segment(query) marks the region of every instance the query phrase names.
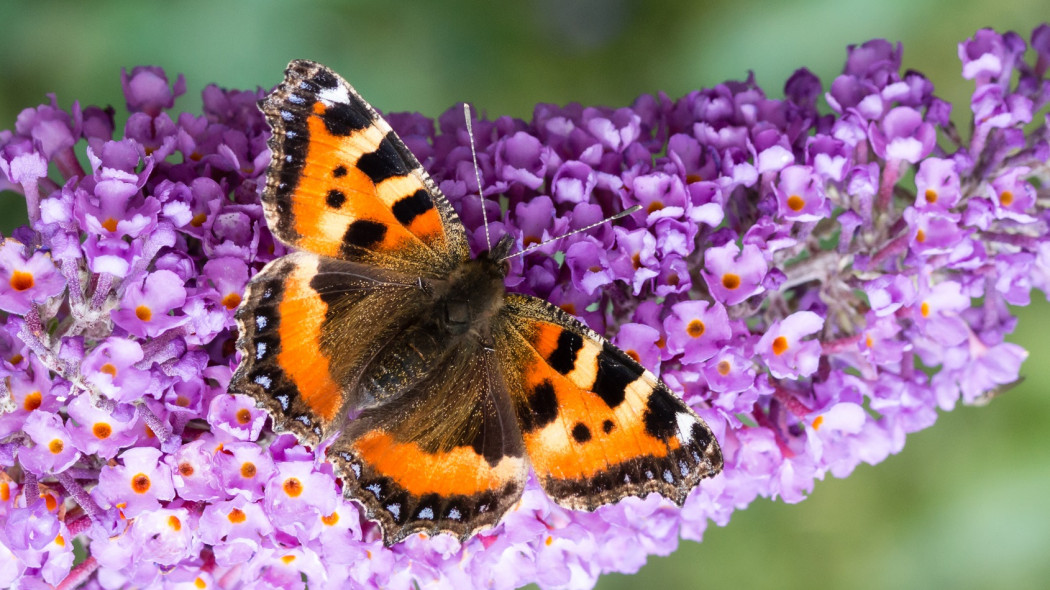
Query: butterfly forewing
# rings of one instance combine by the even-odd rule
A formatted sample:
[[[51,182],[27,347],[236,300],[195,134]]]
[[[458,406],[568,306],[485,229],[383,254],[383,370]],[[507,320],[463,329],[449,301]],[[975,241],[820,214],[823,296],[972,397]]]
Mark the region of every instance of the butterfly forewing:
[[[450,271],[456,264],[469,256],[464,229],[451,206],[417,160],[391,128],[351,86],[331,70],[313,62],[299,60],[288,64],[285,81],[260,104],[274,133],[271,138],[272,162],[262,199],[268,224],[276,236],[289,246],[323,255],[395,268],[423,276],[436,276]]]

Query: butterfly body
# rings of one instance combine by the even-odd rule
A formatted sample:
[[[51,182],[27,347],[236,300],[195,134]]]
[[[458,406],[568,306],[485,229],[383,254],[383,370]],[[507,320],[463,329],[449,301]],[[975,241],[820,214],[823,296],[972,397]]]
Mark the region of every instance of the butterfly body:
[[[278,239],[299,251],[270,262],[251,282],[237,317],[242,358],[229,390],[251,395],[272,414],[275,431],[290,431],[307,445],[333,439],[327,451],[348,497],[362,504],[366,517],[379,523],[388,545],[416,532],[449,533],[463,539],[498,522],[522,495],[530,467],[546,493],[563,506],[589,510],[627,496],[657,492],[681,504],[693,486],[721,470],[721,452],[708,426],[650,372],[567,313],[538,298],[505,291],[506,256],[515,241],[506,235],[490,251],[471,258],[464,228],[451,205],[386,122],[337,74],[318,64],[299,60],[289,65],[284,83],[260,104],[274,131],[270,146],[274,154],[262,200],[268,224]]]
[[[466,261],[443,280],[419,280],[419,290],[428,303],[421,308],[421,316],[414,319],[399,338],[392,342],[379,353],[357,385],[367,399],[376,401],[393,399],[417,386],[430,368],[450,360],[450,356],[460,351],[472,349],[479,345],[488,350],[492,350],[491,319],[501,308],[504,292],[505,267],[485,253],[480,257]]]

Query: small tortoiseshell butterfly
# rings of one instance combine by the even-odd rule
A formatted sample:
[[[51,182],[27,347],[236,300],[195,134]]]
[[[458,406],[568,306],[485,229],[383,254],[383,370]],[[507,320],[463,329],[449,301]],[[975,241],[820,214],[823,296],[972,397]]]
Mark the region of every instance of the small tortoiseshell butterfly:
[[[335,435],[327,454],[342,482],[344,495],[362,504],[367,518],[380,523],[386,544],[394,544],[414,532],[449,533],[463,540],[498,521],[521,497],[530,466],[547,494],[562,507],[587,510],[628,497],[656,492],[680,504],[701,479],[717,474],[723,465],[720,449],[709,427],[657,377],[569,314],[542,299],[504,291],[512,238],[505,235],[490,251],[471,258],[464,226],[449,202],[386,121],[335,72],[310,61],[292,61],[281,85],[259,104],[272,128],[272,159],[262,200],[268,226],[278,240],[299,251],[270,262],[251,282],[236,316],[242,357],[229,391],[248,393],[271,414],[274,430],[294,433],[303,444],[315,445]]]

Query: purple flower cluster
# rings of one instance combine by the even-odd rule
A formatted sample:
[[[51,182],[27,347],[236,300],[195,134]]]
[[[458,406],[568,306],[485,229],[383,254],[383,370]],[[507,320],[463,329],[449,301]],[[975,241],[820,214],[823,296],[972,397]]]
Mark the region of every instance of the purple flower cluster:
[[[249,277],[284,251],[267,230],[258,196],[269,158],[266,126],[255,104],[264,92],[205,88],[202,115],[169,112],[185,85],[156,68],[137,68],[121,77],[130,118],[117,136],[112,108],[44,105],[21,112],[11,131],[0,131],[0,189],[24,194],[30,222],[0,245],[0,585],[199,588],[488,587],[590,587],[603,571],[635,572],[650,554],[666,554],[760,496],[799,501],[828,471],[839,478],[902,449],[907,434],[932,425],[937,410],[980,401],[1016,379],[1025,351],[1003,340],[1016,324],[1006,304],[1027,305],[1032,287],[1050,293],[1049,125],[1032,119],[1050,102],[1050,26],[1041,25],[1030,38],[984,30],[959,45],[963,76],[974,81],[971,137],[960,137],[928,79],[913,71],[901,74],[901,47],[879,40],[850,48],[843,72],[826,88],[806,69],[787,80],[784,100],[769,99],[753,80],[727,83],[682,97],[642,96],[629,108],[538,105],[531,123],[506,117],[474,123],[485,198],[480,200],[461,109],[452,107],[435,122],[414,113],[388,117],[460,213],[476,251],[484,247],[483,206],[494,240],[507,232],[524,248],[639,204],[640,211],[514,259],[508,288],[545,298],[580,317],[661,376],[712,425],[725,455],[725,472],[700,486],[680,509],[659,496],[631,498],[588,514],[552,505],[533,480],[501,525],[461,544],[452,538],[415,536],[389,549],[341,490],[321,452],[274,433],[251,399],[226,392],[236,357],[233,315]]]

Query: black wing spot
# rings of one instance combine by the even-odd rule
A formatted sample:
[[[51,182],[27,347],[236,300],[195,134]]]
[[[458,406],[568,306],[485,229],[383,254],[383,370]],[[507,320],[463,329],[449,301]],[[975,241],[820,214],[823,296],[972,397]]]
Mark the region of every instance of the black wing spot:
[[[325,69],[318,70],[312,77],[311,81],[315,83],[322,88],[335,88],[338,86],[338,82],[333,73]]]
[[[370,114],[366,111],[355,109],[353,105],[342,103],[335,103],[326,107],[321,117],[329,133],[336,136],[347,136],[370,126],[373,122]]]
[[[344,247],[352,246],[366,249],[370,249],[383,240],[387,231],[386,225],[371,220],[363,219],[352,222],[348,227],[343,239]]]
[[[620,351],[606,342],[597,360],[598,368],[592,390],[601,397],[608,407],[614,408],[624,401],[626,388],[642,374],[643,370]]]
[[[711,443],[711,438],[708,430],[703,427],[699,421],[692,426],[690,435],[693,442],[706,449]]]
[[[392,208],[395,218],[403,225],[407,226],[418,216],[433,208],[434,206],[428,193],[424,189],[420,189],[411,195],[403,197],[394,204]]]
[[[362,155],[357,162],[357,167],[371,179],[377,185],[388,178],[403,176],[411,171],[395,143],[397,137],[391,132],[382,141],[375,151]]]
[[[602,426],[604,433],[608,434],[615,428],[615,424],[612,421],[607,419],[603,422]]]
[[[646,432],[655,438],[668,439],[677,432],[676,414],[679,409],[681,402],[674,397],[666,387],[658,386],[652,392],[647,401],[647,405],[643,417]]]
[[[333,169],[332,173],[333,177],[338,178],[344,177],[348,173],[348,169],[344,165],[340,165]]]
[[[548,380],[544,380],[536,386],[528,396],[527,401],[528,407],[521,412],[522,425],[523,431],[530,432],[544,427],[556,419],[558,412],[558,403],[553,384]]]
[[[326,203],[330,208],[337,209],[341,208],[346,200],[346,196],[341,190],[331,189],[326,196]]]
[[[580,335],[568,330],[563,329],[558,339],[557,347],[550,354],[547,359],[548,364],[558,372],[564,375],[569,373],[574,369],[578,352],[583,347],[583,339]]]
[[[589,428],[584,424],[578,422],[573,428],[572,435],[576,442],[582,444],[590,440],[592,435]]]

